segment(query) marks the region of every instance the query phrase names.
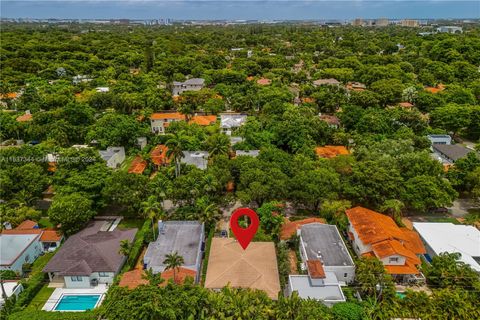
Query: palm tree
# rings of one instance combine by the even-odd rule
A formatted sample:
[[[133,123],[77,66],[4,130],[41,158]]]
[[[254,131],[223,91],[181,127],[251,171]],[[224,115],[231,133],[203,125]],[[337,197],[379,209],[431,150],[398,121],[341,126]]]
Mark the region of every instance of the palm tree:
[[[220,133],[219,134],[215,134],[209,137],[206,142],[206,145],[209,152],[209,155],[212,159],[214,156],[221,155],[227,155],[230,148],[230,140],[228,136],[224,134]]]
[[[145,270],[145,274],[142,277],[142,279],[148,280],[150,285],[156,287],[165,281],[161,276],[161,273],[153,273],[152,268]]]
[[[128,239],[125,239],[120,241],[120,247],[118,253],[126,257],[128,256],[131,250],[132,246]]]
[[[176,271],[178,271],[178,268],[184,264],[184,258],[181,256],[176,252],[172,252],[171,254],[166,254],[166,258],[163,262],[166,266],[165,270],[173,269],[174,279],[175,284],[176,282]]]
[[[207,227],[210,226],[215,223],[222,217],[222,213],[221,212],[215,203],[202,203],[202,198],[197,201],[197,205],[201,208],[200,217],[200,221],[205,223]]]
[[[168,139],[165,144],[168,148],[167,157],[173,157],[175,164],[175,174],[177,178],[180,174],[180,161],[183,156],[183,150],[187,143],[188,139],[182,131],[169,135],[171,136]]]
[[[141,203],[142,211],[146,219],[151,219],[152,225],[153,240],[155,241],[155,221],[159,218],[161,211],[162,213],[162,208],[157,199],[155,196],[149,196],[147,200]]]
[[[395,199],[388,199],[390,200],[385,200],[383,204],[380,208],[380,211],[392,215],[393,219],[397,221],[401,220],[402,214],[402,210],[403,210],[405,206],[403,202],[399,200]]]

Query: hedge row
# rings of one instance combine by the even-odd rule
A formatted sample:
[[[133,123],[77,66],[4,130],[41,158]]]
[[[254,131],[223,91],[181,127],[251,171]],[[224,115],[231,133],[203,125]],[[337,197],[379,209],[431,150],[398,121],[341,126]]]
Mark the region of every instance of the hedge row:
[[[141,229],[137,233],[133,244],[126,262],[122,270],[124,272],[133,269],[143,249],[145,242],[145,238],[148,232],[152,233],[151,225],[151,221],[146,219]]]
[[[23,311],[11,314],[8,318],[8,320],[94,320],[98,319],[94,312],[89,311],[87,312],[54,312],[25,310]]]
[[[203,262],[201,278],[201,285],[203,286],[205,281],[208,264],[208,261],[210,250],[212,239],[214,237],[215,229],[213,226],[210,230],[206,243],[205,250],[205,254]]]

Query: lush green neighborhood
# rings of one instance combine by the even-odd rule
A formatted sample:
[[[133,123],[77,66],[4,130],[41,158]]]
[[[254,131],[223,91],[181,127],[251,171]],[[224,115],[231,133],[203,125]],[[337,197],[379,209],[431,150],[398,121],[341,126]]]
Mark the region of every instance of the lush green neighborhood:
[[[480,257],[466,248],[444,252],[433,245],[439,242],[437,223],[454,230],[476,244],[480,226],[480,27],[476,24],[463,25],[463,34],[437,33],[419,34],[433,28],[322,26],[305,24],[197,26],[182,25],[160,26],[2,23],[0,50],[0,225],[2,239],[22,235],[42,246],[32,260],[33,252],[17,267],[2,268],[1,282],[18,281],[24,290],[6,299],[0,314],[1,319],[372,319],[480,319],[480,268]],[[221,288],[217,270],[227,270],[222,254],[243,266],[262,258],[228,250],[234,238],[228,227],[230,215],[240,206],[254,209],[261,222],[253,243],[271,243],[270,247],[249,250],[271,250],[276,280],[260,285],[235,285],[238,279],[229,278]],[[198,235],[191,269],[189,254],[171,251],[161,263],[162,271],[146,268],[155,258],[154,252],[177,220],[190,238]],[[335,226],[321,231],[333,236],[352,271],[333,271],[328,266],[330,250],[322,249],[314,260],[307,249],[315,240],[307,239],[308,229],[318,224]],[[293,290],[295,277],[326,278],[336,273],[339,301],[328,303]],[[76,290],[83,276],[97,273],[87,281],[98,299],[84,312],[59,312],[61,300]],[[63,286],[64,294],[57,297],[54,291]],[[95,265],[90,264],[91,250],[95,252]],[[268,271],[257,271],[268,280]]]

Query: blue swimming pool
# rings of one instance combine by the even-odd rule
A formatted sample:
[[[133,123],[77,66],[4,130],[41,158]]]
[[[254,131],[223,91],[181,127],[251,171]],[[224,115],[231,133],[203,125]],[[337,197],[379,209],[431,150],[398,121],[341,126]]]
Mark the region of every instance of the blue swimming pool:
[[[54,310],[59,311],[83,311],[92,309],[95,307],[101,296],[102,295],[64,295],[61,299],[56,306]]]

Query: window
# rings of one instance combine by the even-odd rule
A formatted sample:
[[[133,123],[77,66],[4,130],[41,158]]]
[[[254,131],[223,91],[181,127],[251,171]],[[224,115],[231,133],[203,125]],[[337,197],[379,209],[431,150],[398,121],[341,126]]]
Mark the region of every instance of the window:
[[[99,272],[99,277],[108,277],[108,274],[105,272]]]
[[[344,273],[344,278],[347,278],[348,276],[348,274],[346,273]]]
[[[398,262],[399,260],[399,258],[397,257],[390,257],[389,260],[390,263],[394,262]]]
[[[71,276],[71,281],[74,282],[82,282],[83,280],[84,279],[80,276]]]
[[[28,263],[30,259],[30,256],[27,254],[25,257],[25,263]]]

